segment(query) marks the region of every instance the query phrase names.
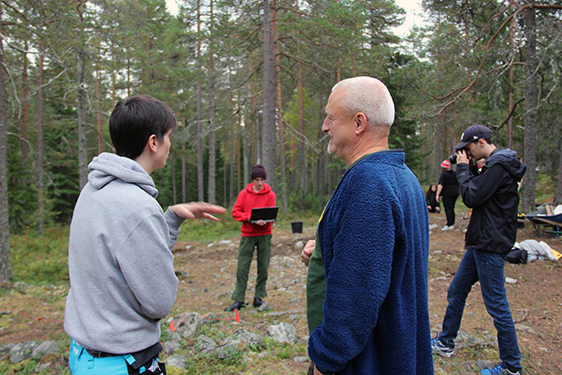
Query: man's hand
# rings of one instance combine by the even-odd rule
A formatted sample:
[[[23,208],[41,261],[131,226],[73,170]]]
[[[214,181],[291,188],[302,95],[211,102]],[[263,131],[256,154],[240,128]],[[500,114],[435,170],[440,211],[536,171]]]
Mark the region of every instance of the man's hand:
[[[259,225],[257,226],[262,226],[262,227],[266,225],[267,223],[265,221],[260,219],[261,220],[258,220],[255,224]]]
[[[188,203],[178,204],[171,207],[170,208],[176,215],[182,218],[187,219],[206,218],[215,221],[220,220],[211,214],[224,214],[228,211],[223,207],[211,204],[204,202],[192,202]]]
[[[463,163],[468,164],[470,159],[465,149],[461,149],[457,151],[457,164],[459,164]]]
[[[310,259],[315,247],[315,240],[309,240],[303,249],[301,253],[301,260],[304,264],[304,265],[308,267]]]

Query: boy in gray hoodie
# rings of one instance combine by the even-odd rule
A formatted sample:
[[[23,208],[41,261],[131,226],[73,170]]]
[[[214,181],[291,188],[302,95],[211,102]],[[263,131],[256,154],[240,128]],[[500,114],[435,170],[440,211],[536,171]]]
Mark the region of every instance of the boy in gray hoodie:
[[[223,214],[227,211],[221,207],[202,202],[174,205],[163,211],[156,199],[158,193],[150,173],[165,166],[170,147],[170,136],[177,124],[175,114],[168,105],[150,96],[133,96],[117,104],[110,118],[109,129],[116,154],[102,153],[89,164],[89,181],[82,190],[75,207],[70,228],[69,251],[69,270],[71,286],[66,303],[64,329],[71,339],[69,363],[72,374],[163,374],[158,361],[160,330],[159,321],[169,313],[175,301],[178,283],[174,270],[172,250],[184,219],[203,218],[218,220],[213,214]]]

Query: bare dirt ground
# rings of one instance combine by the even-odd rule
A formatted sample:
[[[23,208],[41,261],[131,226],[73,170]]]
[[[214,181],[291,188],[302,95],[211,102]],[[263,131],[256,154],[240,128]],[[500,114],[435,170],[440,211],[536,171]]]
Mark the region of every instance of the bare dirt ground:
[[[222,310],[231,303],[230,296],[235,284],[236,254],[239,237],[228,239],[232,242],[215,242],[211,244],[191,243],[177,243],[175,253],[176,270],[181,272],[178,297],[170,317],[187,312],[197,312],[202,315],[213,313],[219,322],[216,326],[226,336],[241,328],[266,336],[267,326],[284,321],[294,325],[301,342],[281,350],[277,347],[266,348],[262,353],[251,353],[235,366],[215,373],[250,374],[305,374],[309,363],[295,362],[294,357],[306,356],[306,341],[307,337],[305,295],[306,269],[299,260],[300,250],[296,243],[314,238],[315,227],[305,228],[302,235],[276,229],[274,233],[267,301],[275,308],[271,313],[258,313],[254,308],[247,308],[240,313],[240,323],[233,321],[234,315]],[[562,374],[562,260],[558,262],[538,261],[525,265],[506,264],[505,275],[518,282],[506,285],[514,319],[518,325],[518,337],[523,359],[525,374]],[[0,316],[0,344],[30,340],[54,340],[65,343],[62,325],[66,287],[36,287],[20,289],[12,287],[11,291],[0,295],[0,311],[12,313]],[[439,331],[446,306],[447,288],[463,255],[464,231],[469,222],[459,217],[454,230],[441,231],[445,221],[444,215],[430,214],[430,222],[439,226],[430,234],[429,286],[429,309],[433,336]],[[476,339],[476,343],[459,347],[454,358],[434,357],[436,374],[477,374],[478,361],[498,361],[497,347],[477,341],[491,342],[496,333],[491,317],[486,313],[478,283],[469,295],[460,332]],[[562,240],[549,235],[539,238],[528,222],[525,228],[519,230],[518,241],[529,239],[544,240],[554,249],[562,252]],[[246,300],[252,302],[255,274],[255,261],[252,266]],[[214,373],[208,363],[206,373]],[[5,356],[0,362],[8,361]],[[192,373],[204,373],[200,370]]]

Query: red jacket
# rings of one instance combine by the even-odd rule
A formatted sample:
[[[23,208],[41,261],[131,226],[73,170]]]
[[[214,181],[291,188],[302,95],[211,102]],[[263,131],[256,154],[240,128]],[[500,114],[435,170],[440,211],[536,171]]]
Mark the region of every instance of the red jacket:
[[[234,205],[232,212],[232,216],[234,219],[243,223],[241,228],[242,236],[247,236],[248,237],[266,235],[272,233],[272,227],[273,223],[267,223],[263,227],[249,222],[251,215],[252,208],[271,207],[276,206],[276,196],[269,185],[265,182],[261,191],[257,192],[254,191],[254,185],[253,182],[246,186],[246,188],[240,192]]]

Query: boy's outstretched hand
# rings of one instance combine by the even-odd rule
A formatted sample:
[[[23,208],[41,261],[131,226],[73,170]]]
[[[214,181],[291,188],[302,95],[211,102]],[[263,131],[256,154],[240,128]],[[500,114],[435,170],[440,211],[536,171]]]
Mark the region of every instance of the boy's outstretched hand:
[[[224,214],[228,211],[223,207],[211,204],[204,202],[193,202],[189,203],[177,204],[169,208],[178,216],[185,219],[189,219],[204,218],[216,221],[220,220],[211,214]]]

